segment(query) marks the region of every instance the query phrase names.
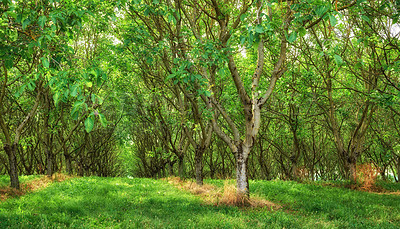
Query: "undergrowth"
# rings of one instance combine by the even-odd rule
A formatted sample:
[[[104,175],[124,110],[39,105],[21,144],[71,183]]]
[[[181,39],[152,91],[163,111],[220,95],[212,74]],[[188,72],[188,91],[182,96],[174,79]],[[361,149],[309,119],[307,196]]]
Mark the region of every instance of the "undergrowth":
[[[361,164],[357,165],[356,169],[357,173],[356,176],[358,185],[357,188],[364,191],[382,191],[379,187],[375,185],[380,171],[371,163],[363,163],[365,164]]]

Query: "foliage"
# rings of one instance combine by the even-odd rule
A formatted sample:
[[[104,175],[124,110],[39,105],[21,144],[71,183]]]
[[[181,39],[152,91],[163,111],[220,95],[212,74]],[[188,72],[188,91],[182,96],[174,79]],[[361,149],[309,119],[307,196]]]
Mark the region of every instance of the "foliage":
[[[2,0],[0,7],[0,174],[8,174],[16,180],[20,174],[50,174],[59,171],[85,176],[107,176],[164,177],[178,174],[181,178],[196,177],[200,185],[204,177],[240,177],[240,168],[244,168],[243,183],[248,179],[283,179],[307,182],[316,180],[355,181],[357,173],[369,174],[368,187],[375,178],[369,169],[357,165],[371,162],[378,170],[381,180],[400,182],[400,63],[399,2],[384,0],[330,1],[326,0],[268,1],[123,0],[119,1],[85,0],[21,1]]]

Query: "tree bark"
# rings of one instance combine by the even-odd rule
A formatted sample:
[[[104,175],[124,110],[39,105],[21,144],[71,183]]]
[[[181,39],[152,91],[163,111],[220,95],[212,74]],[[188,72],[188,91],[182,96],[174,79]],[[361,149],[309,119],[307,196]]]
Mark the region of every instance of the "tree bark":
[[[46,153],[47,163],[47,176],[51,177],[53,174],[53,159],[52,154],[50,149],[46,148],[45,153]]]
[[[185,176],[185,172],[184,157],[183,155],[182,155],[178,157],[178,168],[179,172],[178,170],[179,176],[180,178],[184,178]]]
[[[9,160],[9,170],[8,172],[10,177],[11,187],[16,189],[20,189],[20,187],[18,175],[17,164],[16,155],[17,145],[15,144],[10,145],[6,144],[4,147],[4,149],[6,152],[8,156]]]
[[[397,175],[398,177],[397,182],[400,183],[400,156],[398,156],[397,159]]]
[[[169,176],[175,176],[173,168],[174,164],[174,162],[173,161],[169,161],[168,164],[168,170]]]
[[[352,183],[356,183],[357,181],[357,165],[356,167],[357,157],[356,159],[355,155],[350,155],[349,160],[349,166],[348,164],[349,172],[349,176],[350,180]]]
[[[237,188],[237,192],[238,198],[243,199],[243,197],[248,198],[249,196],[249,189],[248,174],[247,167],[248,157],[250,150],[249,148],[244,147],[240,144],[236,153],[236,174]],[[245,148],[246,150],[242,149]]]
[[[291,167],[291,176],[292,180],[302,179],[301,178],[303,177],[298,177],[298,170],[297,172],[298,166],[298,160],[300,156],[301,150],[300,152],[299,140],[298,140],[296,131],[292,133],[294,138],[293,141],[293,151],[291,157],[290,155]]]
[[[203,164],[202,162],[204,151],[203,147],[197,146],[195,150],[195,171],[196,181],[197,185],[203,185]]]
[[[68,175],[72,175],[72,171],[71,160],[70,156],[66,154],[64,154],[66,166],[66,171]]]
[[[45,92],[44,93],[44,108],[45,112],[44,117],[44,129],[43,127],[44,135],[44,139],[45,151],[47,166],[47,176],[51,177],[53,174],[53,154],[51,149],[51,145],[49,129],[49,125],[50,107],[49,92],[47,91]]]

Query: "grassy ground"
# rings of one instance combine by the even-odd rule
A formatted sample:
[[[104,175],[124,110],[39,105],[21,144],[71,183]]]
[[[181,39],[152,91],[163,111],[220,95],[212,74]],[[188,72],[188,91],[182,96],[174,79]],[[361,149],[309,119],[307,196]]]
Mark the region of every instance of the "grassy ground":
[[[61,182],[56,182],[42,190],[15,198],[9,199],[0,203],[0,228],[257,228],[400,228],[400,195],[374,194],[333,187],[325,187],[320,185],[300,184],[284,181],[254,181],[250,183],[251,191],[257,195],[284,206],[280,210],[258,209],[244,209],[233,207],[207,205],[200,198],[189,193],[178,189],[164,180],[86,177],[73,179]],[[206,181],[216,185],[223,185],[224,181],[218,180]],[[391,185],[394,190],[400,187]]]
[[[19,180],[21,183],[25,183],[36,179],[40,177],[41,176],[36,175],[32,175],[30,176],[19,176]],[[9,176],[0,176],[0,188],[6,187],[6,186],[10,185],[10,180]]]

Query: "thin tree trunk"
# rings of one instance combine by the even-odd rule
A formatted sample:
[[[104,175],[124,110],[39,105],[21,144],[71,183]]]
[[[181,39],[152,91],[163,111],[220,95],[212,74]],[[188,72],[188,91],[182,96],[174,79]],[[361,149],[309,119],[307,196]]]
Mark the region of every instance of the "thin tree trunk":
[[[176,176],[174,174],[173,167],[174,163],[171,161],[167,164],[169,165],[168,168],[169,166],[168,170],[169,176]]]
[[[178,168],[179,176],[180,178],[184,178],[185,176],[185,171],[184,160],[184,156],[182,155],[178,157]]]
[[[51,151],[46,145],[46,151],[45,149],[47,161],[47,176],[51,177],[53,174],[53,160]]]
[[[290,155],[291,167],[291,176],[292,180],[295,180],[300,179],[303,177],[298,177],[298,160],[300,156],[300,150],[299,143],[296,132],[293,132],[294,139],[293,142],[293,151],[291,157]]]
[[[204,150],[202,147],[198,146],[197,147],[195,150],[195,171],[196,181],[197,185],[203,185],[203,166],[202,162]]]
[[[47,172],[47,176],[51,177],[53,174],[53,159],[50,145],[51,143],[50,139],[49,126],[50,106],[50,104],[48,96],[49,96],[48,92],[47,90],[44,94],[44,109],[46,113],[44,115],[44,124],[43,128],[44,134],[45,156],[46,154],[47,169],[46,174]]]
[[[16,154],[17,146],[16,144],[11,144],[13,145],[5,145],[4,148],[8,156],[9,162],[9,173],[11,185],[12,188],[20,189],[19,179],[18,175],[17,166]]]
[[[66,166],[66,171],[68,175],[72,175],[72,172],[71,159],[69,155],[64,154]]]
[[[386,165],[381,167],[379,172],[383,181],[386,181],[387,180],[386,173],[386,169],[387,169]]]
[[[400,156],[398,156],[397,159],[397,178],[398,176],[397,182],[400,183]]]
[[[354,156],[350,156],[349,159],[349,176],[350,180],[352,183],[356,183],[357,181],[357,173],[356,158]]]

